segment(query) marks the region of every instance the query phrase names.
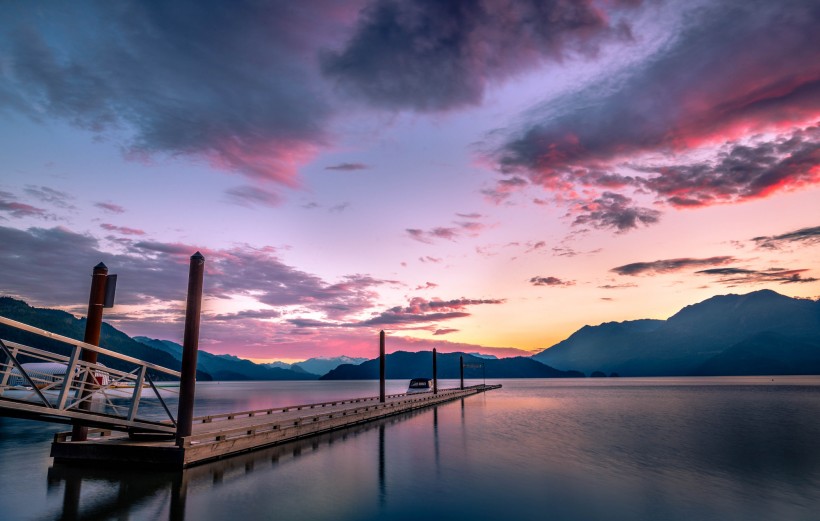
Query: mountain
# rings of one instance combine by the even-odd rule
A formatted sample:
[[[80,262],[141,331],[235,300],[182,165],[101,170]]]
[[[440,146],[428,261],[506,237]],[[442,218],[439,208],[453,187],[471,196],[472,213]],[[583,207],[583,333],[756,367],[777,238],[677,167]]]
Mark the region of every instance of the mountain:
[[[465,379],[488,378],[550,378],[583,377],[583,374],[573,371],[560,371],[527,357],[521,357],[498,359],[486,359],[463,353],[439,353],[437,359],[437,370],[439,379],[455,379],[460,377],[459,357],[464,355],[465,371]],[[432,352],[412,352],[399,351],[386,355],[385,370],[387,379],[409,379],[419,377],[432,377]],[[362,380],[379,378],[379,359],[375,358],[357,365],[347,364],[341,365],[320,378],[322,380]]]
[[[0,297],[0,315],[42,329],[77,340],[83,340],[85,331],[85,319],[79,319],[64,311],[32,307],[22,301],[7,297]],[[137,342],[112,326],[104,322],[101,328],[100,344],[110,350],[161,366],[176,370],[180,370],[181,362],[168,353]],[[56,353],[68,356],[71,352],[71,347],[64,343],[49,339],[0,324],[0,338],[47,350]],[[133,369],[132,365],[101,354],[98,361],[112,368],[129,371]],[[198,372],[197,379],[210,381],[211,377],[208,373]],[[151,372],[152,378],[165,379],[165,375]]]
[[[643,320],[604,323],[598,326],[585,326],[566,339],[534,356],[536,360],[560,369],[570,368],[588,373],[595,371],[631,376],[747,374],[820,374],[820,354],[820,301],[790,298],[770,290],[763,290],[741,295],[732,294],[713,297],[697,304],[687,306],[667,320]]]
[[[357,358],[344,356],[337,357],[318,357],[309,359],[299,363],[292,364],[292,368],[297,368],[316,375],[323,375],[343,364],[347,364],[358,365],[367,360],[367,358]]]
[[[317,376],[298,370],[279,368],[272,368],[262,364],[256,364],[248,360],[242,359],[233,355],[216,355],[200,350],[197,357],[197,369],[207,372],[216,380],[224,381],[233,380],[315,380]],[[165,351],[178,360],[182,358],[182,346],[174,342],[138,336],[135,340],[158,350]]]

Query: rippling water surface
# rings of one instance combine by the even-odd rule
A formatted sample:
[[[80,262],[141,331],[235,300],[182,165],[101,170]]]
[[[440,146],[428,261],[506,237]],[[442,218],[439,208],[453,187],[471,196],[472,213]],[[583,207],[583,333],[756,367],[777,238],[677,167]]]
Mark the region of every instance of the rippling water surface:
[[[270,448],[175,473],[137,472],[131,469],[101,470],[54,467],[48,455],[52,434],[65,428],[0,417],[0,520],[71,518],[75,513],[82,519],[236,519],[369,520],[373,519],[702,520],[820,520],[820,377],[694,379],[502,380],[504,388],[432,408],[301,441]],[[199,384],[196,415],[377,395],[377,382],[256,382]],[[388,393],[402,391],[407,382],[388,381]],[[161,409],[155,405],[150,409],[160,417]]]

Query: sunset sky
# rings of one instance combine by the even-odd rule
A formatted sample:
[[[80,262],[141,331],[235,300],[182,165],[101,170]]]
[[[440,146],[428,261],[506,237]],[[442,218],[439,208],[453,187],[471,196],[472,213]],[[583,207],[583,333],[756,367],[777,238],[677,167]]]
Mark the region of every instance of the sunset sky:
[[[667,316],[714,295],[768,288],[793,297],[820,297],[820,3],[813,1],[474,0],[312,1],[68,2],[6,1],[0,12],[0,293],[84,316],[92,267],[102,260],[119,277],[116,304],[105,319],[129,334],[181,341],[188,259],[197,249],[206,256],[205,297],[200,348],[261,361],[295,361],[317,356],[377,356],[379,329],[387,330],[389,350],[479,351],[504,356],[537,353],[586,324]]]

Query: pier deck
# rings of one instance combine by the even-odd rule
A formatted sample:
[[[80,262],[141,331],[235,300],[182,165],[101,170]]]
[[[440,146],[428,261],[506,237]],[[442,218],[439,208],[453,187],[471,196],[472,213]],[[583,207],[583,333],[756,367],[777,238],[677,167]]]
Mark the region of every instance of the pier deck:
[[[454,400],[501,387],[500,385],[480,385],[459,389],[442,389],[436,393],[389,395],[382,404],[377,397],[352,399],[314,404],[221,414],[194,418],[191,435],[184,438],[180,447],[171,439],[153,439],[149,436],[132,438],[127,435],[106,430],[90,430],[87,441],[71,442],[71,432],[58,433],[52,446],[51,454],[57,462],[74,464],[109,465],[139,465],[154,468],[179,469],[263,447],[298,439]]]

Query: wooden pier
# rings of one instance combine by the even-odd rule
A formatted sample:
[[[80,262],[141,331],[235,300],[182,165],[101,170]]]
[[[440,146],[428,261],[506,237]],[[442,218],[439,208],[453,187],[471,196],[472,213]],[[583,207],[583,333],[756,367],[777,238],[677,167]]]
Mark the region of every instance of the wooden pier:
[[[151,435],[131,437],[123,433],[100,429],[90,429],[86,441],[72,441],[72,432],[57,433],[50,453],[57,463],[79,464],[98,466],[136,466],[167,469],[179,469],[265,447],[348,427],[386,417],[455,400],[502,387],[498,385],[479,385],[460,389],[442,389],[435,393],[387,395],[382,403],[379,397],[353,399],[305,405],[222,414],[193,418],[191,435],[183,438],[180,443],[173,439],[151,439]]]

